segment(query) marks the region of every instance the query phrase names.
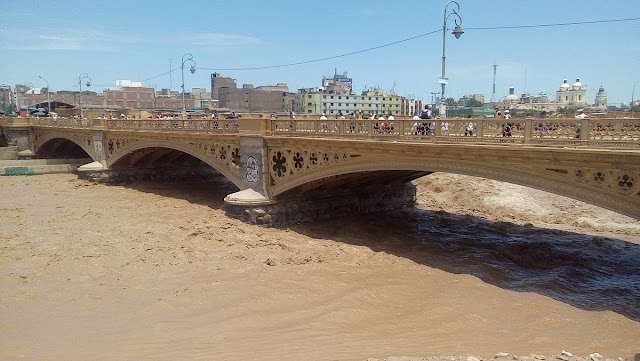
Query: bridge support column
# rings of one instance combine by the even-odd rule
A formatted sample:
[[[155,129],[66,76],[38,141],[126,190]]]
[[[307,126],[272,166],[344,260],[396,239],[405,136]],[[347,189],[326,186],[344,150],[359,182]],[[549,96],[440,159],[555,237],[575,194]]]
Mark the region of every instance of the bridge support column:
[[[10,146],[17,146],[17,152],[29,151],[33,151],[33,145],[31,140],[32,138],[30,128],[29,126],[12,126],[3,127],[0,131],[0,134],[2,134]]]
[[[225,197],[226,209],[228,214],[248,220],[254,223],[271,223],[271,217],[264,217],[268,214],[264,211],[264,207],[268,207],[272,204],[267,192],[269,175],[267,165],[267,149],[262,136],[252,135],[241,135],[239,139],[240,143],[240,151],[241,157],[240,162],[242,170],[242,178],[241,191],[229,195]]]
[[[88,154],[93,158],[94,162],[84,165],[78,168],[78,171],[81,172],[89,171],[93,172],[107,169],[105,142],[104,143],[105,136],[104,131],[100,130],[92,131],[91,138],[91,144],[93,145],[92,154]]]

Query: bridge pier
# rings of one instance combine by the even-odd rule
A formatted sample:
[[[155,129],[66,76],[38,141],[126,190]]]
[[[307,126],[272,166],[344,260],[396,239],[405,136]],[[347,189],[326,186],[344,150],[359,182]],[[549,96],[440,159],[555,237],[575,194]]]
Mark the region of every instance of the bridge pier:
[[[313,221],[358,214],[365,214],[396,210],[403,208],[414,207],[416,202],[416,186],[412,181],[402,184],[381,185],[375,188],[369,188],[358,190],[351,189],[327,194],[298,197],[291,196],[286,198],[269,200],[257,192],[250,190],[245,190],[228,195],[225,199],[225,208],[227,215],[251,223],[272,226],[278,226],[303,221]]]
[[[33,149],[31,130],[30,124],[26,123],[23,125],[17,121],[8,126],[0,128],[0,138],[6,140],[8,146],[9,145],[17,146],[17,152],[29,151]]]

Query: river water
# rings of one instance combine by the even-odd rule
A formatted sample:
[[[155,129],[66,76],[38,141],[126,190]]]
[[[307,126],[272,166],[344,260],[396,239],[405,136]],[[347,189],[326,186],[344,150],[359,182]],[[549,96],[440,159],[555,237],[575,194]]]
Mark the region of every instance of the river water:
[[[433,174],[418,180],[418,208],[383,214],[342,218],[271,229],[246,224],[224,216],[222,197],[234,190],[225,182],[136,183],[125,186],[104,186],[77,180],[73,174],[0,178],[0,360],[130,359],[169,360],[365,360],[370,357],[468,355],[491,357],[499,350],[521,355],[567,351],[584,355],[597,351],[609,358],[632,355],[640,349],[640,222],[584,203],[525,188],[472,177]]]

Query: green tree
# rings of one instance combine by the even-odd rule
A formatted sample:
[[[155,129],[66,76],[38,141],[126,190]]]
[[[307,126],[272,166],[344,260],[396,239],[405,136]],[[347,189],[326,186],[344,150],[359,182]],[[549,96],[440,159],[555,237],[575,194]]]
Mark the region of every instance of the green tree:
[[[453,106],[457,105],[456,100],[450,97],[445,99],[445,104],[448,106]]]
[[[484,105],[483,103],[473,98],[469,98],[471,99],[467,99],[464,105],[467,107],[483,107]]]

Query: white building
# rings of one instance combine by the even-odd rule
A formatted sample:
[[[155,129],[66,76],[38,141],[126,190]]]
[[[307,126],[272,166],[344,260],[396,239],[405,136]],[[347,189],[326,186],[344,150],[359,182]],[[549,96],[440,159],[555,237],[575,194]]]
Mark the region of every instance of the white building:
[[[607,96],[603,87],[602,85],[599,89],[595,99],[595,106],[598,107],[605,107],[606,109],[607,103]]]
[[[513,85],[509,87],[509,94],[504,98],[503,103],[503,104],[508,105],[516,104],[520,101],[519,100],[518,96],[514,94],[515,89]]]
[[[567,82],[567,78],[563,82],[556,93],[556,101],[559,106],[573,106],[577,107],[586,105],[586,89],[580,81],[578,77],[575,82],[571,87]]]

